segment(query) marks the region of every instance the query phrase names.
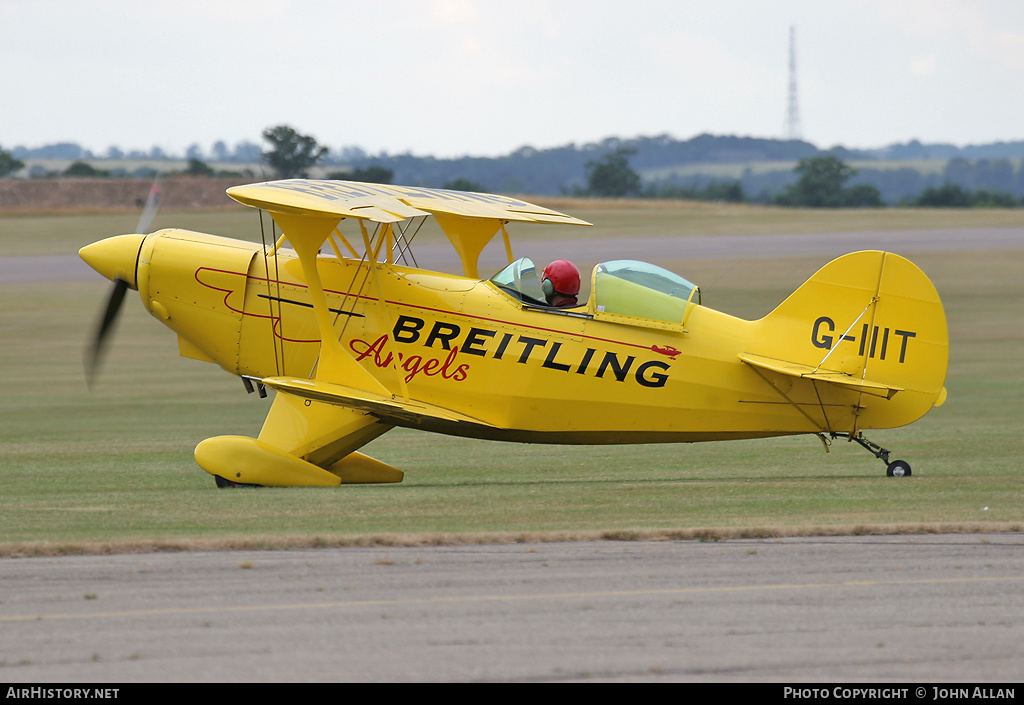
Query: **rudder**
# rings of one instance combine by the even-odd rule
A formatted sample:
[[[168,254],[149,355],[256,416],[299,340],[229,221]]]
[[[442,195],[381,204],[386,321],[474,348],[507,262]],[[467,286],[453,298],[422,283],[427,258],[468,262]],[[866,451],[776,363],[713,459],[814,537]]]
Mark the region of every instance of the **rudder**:
[[[925,274],[909,260],[893,253],[878,251],[861,251],[839,257],[820,269],[772,312],[756,323],[759,334],[750,352],[761,358],[794,363],[793,376],[811,378],[833,376],[833,382],[848,389],[863,385],[855,394],[855,429],[829,429],[839,431],[902,426],[915,420],[945,400],[944,384],[948,362],[948,333],[944,311],[937,291]],[[872,392],[879,389],[890,391],[886,394]]]

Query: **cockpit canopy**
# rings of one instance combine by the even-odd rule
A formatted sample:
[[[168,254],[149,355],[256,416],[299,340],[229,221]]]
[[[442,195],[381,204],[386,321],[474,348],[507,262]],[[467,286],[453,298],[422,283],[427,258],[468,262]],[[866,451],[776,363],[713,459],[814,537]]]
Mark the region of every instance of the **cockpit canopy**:
[[[596,265],[593,275],[593,289],[591,301],[596,318],[611,316],[644,319],[681,325],[690,304],[699,305],[700,299],[699,288],[687,280],[658,266],[631,260],[616,260]]]
[[[693,306],[700,304],[700,289],[684,278],[656,265],[632,260],[616,260],[599,264],[593,269],[590,297],[585,311],[596,319],[649,327],[680,329]],[[537,270],[531,258],[523,258],[511,263],[491,278],[492,283],[514,298],[529,306],[549,308],[545,302]],[[551,309],[552,311],[579,312],[581,307],[566,309]]]

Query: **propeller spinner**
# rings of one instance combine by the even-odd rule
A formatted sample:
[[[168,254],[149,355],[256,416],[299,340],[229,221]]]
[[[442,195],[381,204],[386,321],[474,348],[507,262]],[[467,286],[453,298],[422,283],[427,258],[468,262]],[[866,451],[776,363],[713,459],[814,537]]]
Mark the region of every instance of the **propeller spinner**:
[[[91,386],[101,362],[108,337],[116,320],[128,289],[137,289],[136,271],[139,254],[146,235],[140,234],[130,234],[108,238],[82,248],[79,253],[83,260],[99,273],[112,281],[114,285],[104,310],[91,345],[87,350],[85,363],[87,383]]]

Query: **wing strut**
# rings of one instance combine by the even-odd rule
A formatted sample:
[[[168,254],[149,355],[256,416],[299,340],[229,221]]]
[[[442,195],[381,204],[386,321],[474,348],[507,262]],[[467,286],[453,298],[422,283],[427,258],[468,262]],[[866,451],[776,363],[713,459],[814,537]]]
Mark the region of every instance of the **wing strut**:
[[[274,216],[298,255],[309,290],[321,339],[321,352],[316,374],[318,379],[323,377],[332,381],[345,380],[348,385],[378,393],[391,395],[389,391],[385,388],[350,355],[346,353],[334,332],[331,315],[318,273],[317,260],[320,248],[331,232],[335,229],[341,218],[336,216],[297,215],[278,212]]]

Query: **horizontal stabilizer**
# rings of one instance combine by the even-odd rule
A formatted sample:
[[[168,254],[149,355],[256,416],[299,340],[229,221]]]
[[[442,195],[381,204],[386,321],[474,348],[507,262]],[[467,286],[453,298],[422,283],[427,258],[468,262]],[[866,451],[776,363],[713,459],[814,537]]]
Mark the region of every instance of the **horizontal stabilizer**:
[[[475,425],[492,426],[492,424],[438,406],[417,401],[410,401],[395,397],[382,395],[354,388],[322,381],[288,377],[269,377],[261,380],[266,386],[281,392],[302,398],[331,404],[335,404],[367,413],[386,421],[401,423],[425,418],[448,422],[469,423]]]
[[[834,384],[855,391],[890,399],[903,388],[878,383],[863,379],[858,379],[850,375],[837,371],[824,370],[799,363],[785,361],[747,353],[743,353],[738,356],[742,361],[754,367],[768,370],[784,375]]]

